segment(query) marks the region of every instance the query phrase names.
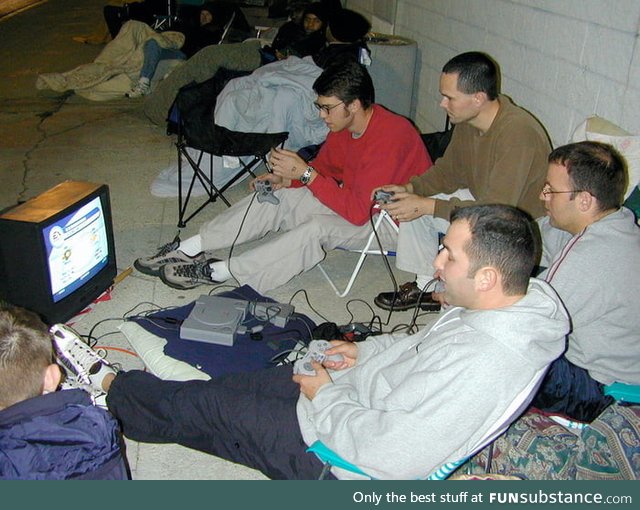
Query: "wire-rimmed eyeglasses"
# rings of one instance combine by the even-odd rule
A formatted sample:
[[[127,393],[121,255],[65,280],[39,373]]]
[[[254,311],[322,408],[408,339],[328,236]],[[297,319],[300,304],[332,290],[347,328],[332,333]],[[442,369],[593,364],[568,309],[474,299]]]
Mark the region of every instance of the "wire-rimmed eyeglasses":
[[[342,104],[344,104],[344,100],[339,102],[331,105],[324,104],[320,104],[316,102],[313,103],[314,107],[319,111],[322,111],[327,114],[330,114],[331,110],[338,106]]]
[[[574,193],[579,193],[585,190],[572,190],[558,191],[552,190],[550,186],[549,185],[545,185],[542,190],[542,194],[546,197],[549,195],[553,194]]]

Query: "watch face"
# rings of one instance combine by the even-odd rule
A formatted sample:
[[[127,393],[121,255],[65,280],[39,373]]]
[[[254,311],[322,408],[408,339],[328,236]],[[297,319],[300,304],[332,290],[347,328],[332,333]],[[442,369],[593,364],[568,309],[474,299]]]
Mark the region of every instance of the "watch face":
[[[305,185],[309,183],[311,176],[312,169],[311,167],[307,167],[307,168],[300,178],[300,182]]]

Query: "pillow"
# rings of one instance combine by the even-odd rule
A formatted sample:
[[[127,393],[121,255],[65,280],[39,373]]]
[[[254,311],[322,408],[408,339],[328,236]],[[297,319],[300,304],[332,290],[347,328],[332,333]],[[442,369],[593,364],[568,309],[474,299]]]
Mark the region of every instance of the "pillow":
[[[621,128],[607,120],[597,116],[593,116],[588,118],[575,129],[572,138],[572,142],[577,142],[586,140],[602,142],[610,144],[616,148],[625,158],[627,163],[629,178],[627,190],[625,194],[625,199],[632,193],[634,189],[640,182],[640,136],[630,134]]]

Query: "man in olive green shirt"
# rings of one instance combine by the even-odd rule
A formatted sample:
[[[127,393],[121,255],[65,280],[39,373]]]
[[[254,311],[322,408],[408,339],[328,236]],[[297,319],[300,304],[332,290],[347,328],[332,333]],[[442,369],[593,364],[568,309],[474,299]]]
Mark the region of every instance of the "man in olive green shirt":
[[[431,277],[428,261],[434,259],[439,246],[438,234],[447,230],[449,216],[454,208],[477,203],[500,203],[519,207],[535,218],[542,216],[544,211],[538,197],[544,183],[551,144],[543,126],[529,113],[516,105],[507,97],[498,93],[498,65],[487,55],[477,52],[470,52],[453,57],[443,68],[440,80],[441,105],[455,127],[451,141],[444,155],[424,174],[414,177],[405,185],[390,184],[381,188],[394,193],[393,201],[381,206],[400,224],[396,264],[399,269],[417,274],[416,281],[403,284],[398,291],[379,294],[374,301],[379,307],[389,310],[408,310],[417,306],[429,310],[439,310],[439,303],[434,300],[431,292],[424,292]]]

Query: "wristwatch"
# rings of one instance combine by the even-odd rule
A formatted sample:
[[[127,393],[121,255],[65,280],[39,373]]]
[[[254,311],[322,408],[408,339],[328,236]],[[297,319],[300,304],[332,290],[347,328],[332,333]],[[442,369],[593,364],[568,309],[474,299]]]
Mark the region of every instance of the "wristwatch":
[[[299,179],[302,184],[305,185],[309,184],[309,183],[311,179],[312,173],[315,169],[311,166],[307,166],[306,170],[304,172],[300,177]]]

